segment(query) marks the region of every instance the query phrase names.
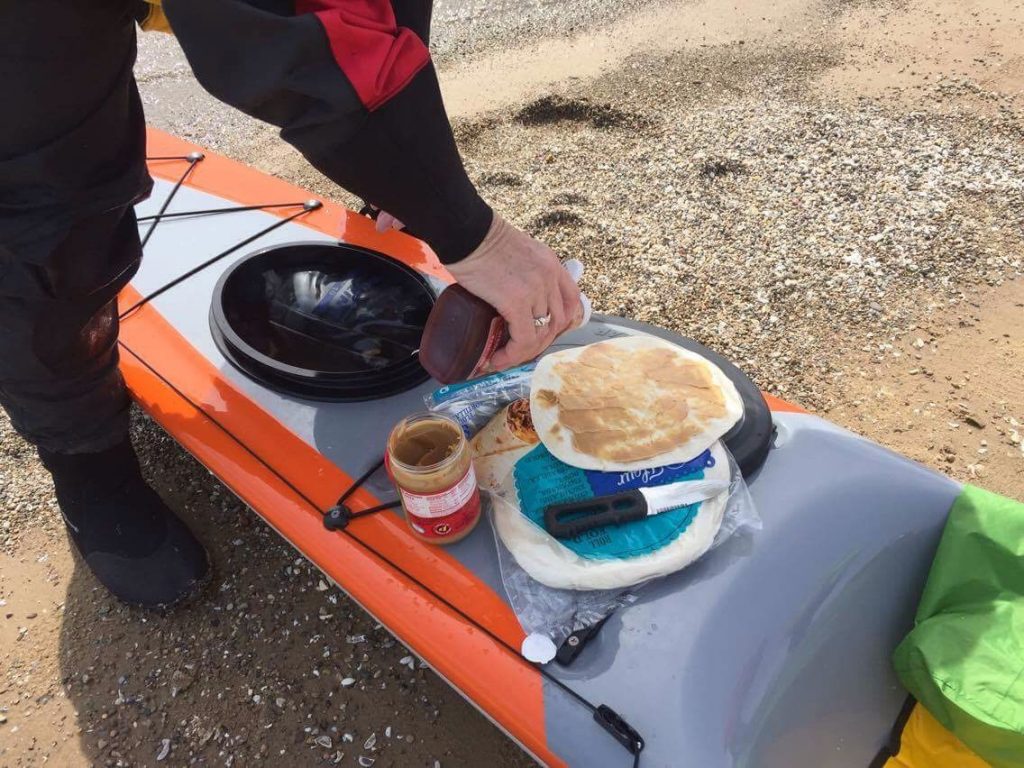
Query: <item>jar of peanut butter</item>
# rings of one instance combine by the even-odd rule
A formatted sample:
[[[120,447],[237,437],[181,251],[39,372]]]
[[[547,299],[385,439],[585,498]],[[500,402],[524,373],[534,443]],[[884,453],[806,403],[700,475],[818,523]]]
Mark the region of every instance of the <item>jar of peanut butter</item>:
[[[434,544],[449,544],[462,539],[472,531],[480,517],[480,496],[468,443],[460,427],[454,420],[438,414],[424,413],[405,418],[395,426],[388,440],[386,455],[388,470],[399,491],[407,523],[414,534],[423,541]]]

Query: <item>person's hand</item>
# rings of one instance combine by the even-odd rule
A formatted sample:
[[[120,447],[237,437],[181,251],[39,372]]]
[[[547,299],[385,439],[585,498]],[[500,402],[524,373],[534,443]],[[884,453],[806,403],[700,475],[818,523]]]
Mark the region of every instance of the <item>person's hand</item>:
[[[498,214],[494,214],[494,220],[484,241],[466,258],[446,268],[466,290],[491,304],[507,321],[510,339],[506,346],[496,352],[490,362],[490,370],[501,370],[531,360],[545,350],[557,336],[579,323],[582,318],[580,293],[574,281],[550,248],[504,221]]]
[[[404,228],[404,224],[392,215],[384,211],[380,211],[376,219],[375,226],[377,233],[384,233],[393,229],[400,231]]]

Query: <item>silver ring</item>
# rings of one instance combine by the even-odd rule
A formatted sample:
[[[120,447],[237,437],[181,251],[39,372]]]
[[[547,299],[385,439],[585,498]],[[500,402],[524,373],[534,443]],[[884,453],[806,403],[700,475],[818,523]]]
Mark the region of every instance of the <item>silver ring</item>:
[[[551,320],[551,316],[549,312],[543,316],[539,317],[534,317],[534,325],[539,328],[543,328],[549,324]]]

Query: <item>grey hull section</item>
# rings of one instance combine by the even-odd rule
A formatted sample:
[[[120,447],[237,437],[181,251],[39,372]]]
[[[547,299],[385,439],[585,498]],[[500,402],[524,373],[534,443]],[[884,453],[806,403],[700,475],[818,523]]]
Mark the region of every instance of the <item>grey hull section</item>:
[[[749,485],[765,527],[760,531],[735,538],[683,572],[646,587],[639,602],[614,616],[568,670],[552,665],[553,672],[593,702],[606,704],[622,714],[647,740],[642,766],[864,768],[884,741],[905,697],[890,667],[889,654],[908,629],[947,513],[960,488],[953,482],[811,415],[776,413],[777,443]],[[405,414],[423,407],[422,398],[435,384],[372,403],[338,404],[309,401],[269,391],[234,368],[215,346],[208,324],[209,301],[222,271],[244,254],[278,243],[330,240],[321,233],[294,221],[160,295],[153,304],[228,380],[299,437],[352,476],[360,474],[380,456],[391,425]],[[163,221],[152,237],[134,287],[145,295],[279,219],[259,211]],[[544,682],[548,745],[572,765],[617,768],[631,764],[626,752],[594,723],[588,712],[549,682]],[[503,597],[492,533],[486,522],[448,551]],[[605,317],[562,339],[558,345],[578,345],[620,334],[646,332],[672,339],[671,333]],[[221,207],[227,200],[183,187],[169,209],[179,211]],[[151,199],[139,207],[139,214],[155,213],[171,185],[160,181]],[[382,498],[391,498],[394,491],[381,473],[369,485]]]
[[[959,491],[957,484],[809,415],[780,414],[777,418],[782,436],[750,488],[763,520],[763,530],[728,542],[685,571],[648,587],[637,604],[613,617],[572,668],[573,683],[592,700],[606,701],[640,728],[648,742],[645,766],[712,766],[864,768],[882,746],[906,696],[892,672],[888,657],[908,630],[948,510]],[[559,707],[549,709],[549,739],[556,750],[582,756],[580,765],[622,765],[591,738],[558,728]]]

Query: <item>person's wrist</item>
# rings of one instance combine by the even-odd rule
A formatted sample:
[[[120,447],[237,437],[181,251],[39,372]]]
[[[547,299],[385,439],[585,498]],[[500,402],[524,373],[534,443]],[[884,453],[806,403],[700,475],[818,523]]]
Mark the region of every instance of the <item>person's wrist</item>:
[[[465,265],[474,263],[485,259],[507,247],[508,239],[516,230],[499,214],[493,211],[490,225],[485,236],[473,251],[457,263]]]
[[[443,241],[429,243],[442,264],[453,265],[462,262],[479,249],[486,239],[497,216],[481,198],[477,207],[464,218],[457,230],[446,233]]]

